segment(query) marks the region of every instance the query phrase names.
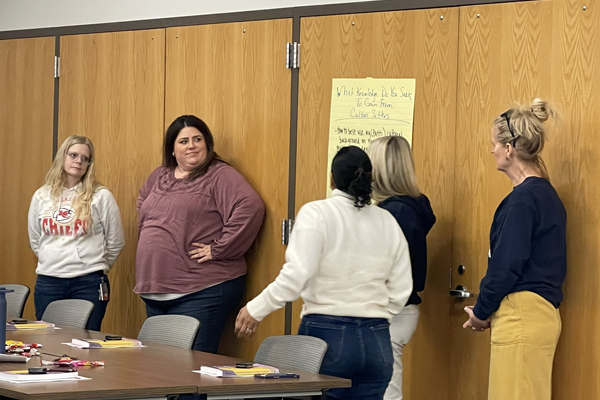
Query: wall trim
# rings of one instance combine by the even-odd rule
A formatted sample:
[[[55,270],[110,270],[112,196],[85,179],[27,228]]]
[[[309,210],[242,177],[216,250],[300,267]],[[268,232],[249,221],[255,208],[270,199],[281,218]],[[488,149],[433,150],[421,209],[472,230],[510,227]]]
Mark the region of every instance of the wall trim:
[[[381,0],[375,1],[285,8],[192,16],[176,17],[108,23],[29,29],[8,31],[0,31],[0,40],[52,36],[57,36],[153,29],[160,29],[172,27],[255,21],[288,18],[297,18],[321,16],[379,12],[454,7],[464,6],[519,2],[518,0]],[[538,1],[540,0],[520,0],[520,1]]]

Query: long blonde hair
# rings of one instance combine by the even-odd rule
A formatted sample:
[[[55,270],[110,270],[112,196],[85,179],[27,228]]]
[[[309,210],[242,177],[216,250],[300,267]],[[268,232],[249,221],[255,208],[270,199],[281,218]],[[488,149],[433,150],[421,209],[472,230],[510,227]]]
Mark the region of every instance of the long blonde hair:
[[[515,150],[518,157],[524,161],[533,163],[539,170],[544,178],[549,179],[548,171],[544,162],[540,155],[547,139],[547,132],[543,124],[549,117],[558,118],[557,112],[545,101],[537,97],[529,106],[521,105],[515,105],[494,120],[494,124],[497,140],[504,145],[510,143]]]
[[[409,143],[406,139],[400,136],[389,136],[376,139],[370,145],[368,149],[368,153],[371,159],[373,167],[373,198],[377,203],[391,197],[401,195],[407,195],[413,197],[419,197],[421,193],[418,187],[413,158]]]
[[[73,135],[65,139],[57,152],[50,169],[46,175],[45,184],[49,189],[52,198],[58,200],[62,194],[64,189],[64,165],[67,154],[70,147],[77,144],[87,145],[90,152],[90,162],[85,173],[81,179],[81,189],[78,190],[72,201],[72,206],[80,219],[88,223],[92,223],[91,204],[94,193],[102,186],[97,180],[95,176],[95,157],[93,144],[90,139],[84,136]]]

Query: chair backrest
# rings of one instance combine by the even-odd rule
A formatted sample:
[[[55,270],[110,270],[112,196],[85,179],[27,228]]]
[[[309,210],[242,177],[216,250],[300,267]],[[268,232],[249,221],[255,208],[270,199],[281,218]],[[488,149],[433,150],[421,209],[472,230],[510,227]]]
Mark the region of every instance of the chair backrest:
[[[30,291],[29,287],[19,284],[5,284],[0,286],[5,288],[14,290],[14,292],[6,293],[7,311],[7,317],[21,318],[23,313],[24,306],[29,295]]]
[[[314,373],[319,373],[322,362],[328,346],[326,342],[316,337],[300,335],[286,335],[282,336],[274,336],[266,338],[261,344],[256,354],[254,362],[280,368],[287,368]]]
[[[68,326],[81,328],[85,328],[94,307],[93,303],[87,300],[79,299],[65,299],[51,302],[47,307],[43,314],[42,319],[43,321],[53,323],[58,326]]]
[[[200,327],[200,321],[190,316],[171,314],[154,316],[147,318],[139,332],[138,339],[144,342],[148,341],[161,343],[161,344],[174,346],[186,349],[191,349],[193,345],[196,335]]]

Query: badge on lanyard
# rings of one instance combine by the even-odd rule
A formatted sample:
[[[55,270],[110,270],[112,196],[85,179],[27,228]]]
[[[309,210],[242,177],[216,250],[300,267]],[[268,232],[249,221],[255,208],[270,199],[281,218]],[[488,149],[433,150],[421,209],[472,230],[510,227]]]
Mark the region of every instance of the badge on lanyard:
[[[109,290],[107,282],[105,282],[104,278],[104,274],[101,278],[101,280],[99,288],[99,300],[102,301],[108,301],[109,299]]]

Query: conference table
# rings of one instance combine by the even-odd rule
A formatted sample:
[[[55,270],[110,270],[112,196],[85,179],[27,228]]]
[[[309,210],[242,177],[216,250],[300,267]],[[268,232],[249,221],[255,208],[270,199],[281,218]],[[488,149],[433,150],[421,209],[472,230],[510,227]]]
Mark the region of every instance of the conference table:
[[[350,380],[305,372],[282,369],[282,372],[294,372],[300,375],[300,379],[221,378],[195,373],[203,365],[214,366],[235,364],[240,359],[184,349],[151,342],[143,342],[144,347],[132,348],[79,349],[65,345],[74,338],[85,339],[104,339],[105,333],[67,327],[59,329],[29,330],[7,332],[7,340],[17,340],[26,343],[42,343],[42,359],[50,361],[64,354],[83,360],[106,362],[104,367],[78,367],[79,375],[93,379],[71,381],[39,383],[11,383],[0,380],[0,395],[10,398],[28,400],[59,399],[143,399],[164,398],[168,395],[185,394],[204,394],[209,399],[228,399],[317,395],[328,389],[352,386]],[[40,357],[33,357],[28,363],[0,363],[0,371],[17,370],[41,366]]]

